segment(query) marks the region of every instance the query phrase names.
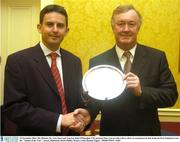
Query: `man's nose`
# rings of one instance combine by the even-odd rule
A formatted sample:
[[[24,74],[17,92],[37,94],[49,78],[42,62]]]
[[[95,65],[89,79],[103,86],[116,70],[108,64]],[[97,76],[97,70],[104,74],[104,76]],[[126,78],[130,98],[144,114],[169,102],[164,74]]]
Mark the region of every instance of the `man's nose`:
[[[129,29],[130,29],[128,24],[125,24],[124,27],[124,31],[129,31]]]
[[[58,31],[58,28],[56,24],[53,26],[53,31],[56,32]]]

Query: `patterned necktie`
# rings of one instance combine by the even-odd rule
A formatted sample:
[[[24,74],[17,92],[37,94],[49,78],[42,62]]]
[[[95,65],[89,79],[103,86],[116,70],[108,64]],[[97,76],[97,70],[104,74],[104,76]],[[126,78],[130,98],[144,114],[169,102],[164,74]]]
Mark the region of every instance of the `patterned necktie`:
[[[130,73],[131,67],[131,62],[130,57],[131,53],[129,51],[125,51],[123,55],[126,57],[126,62],[124,66],[124,72],[126,75],[129,71]]]
[[[57,86],[58,91],[61,101],[62,113],[65,114],[67,113],[67,108],[65,100],[64,91],[62,84],[61,77],[58,69],[56,63],[57,53],[52,53],[50,54],[52,62],[51,65],[51,70],[55,81]]]

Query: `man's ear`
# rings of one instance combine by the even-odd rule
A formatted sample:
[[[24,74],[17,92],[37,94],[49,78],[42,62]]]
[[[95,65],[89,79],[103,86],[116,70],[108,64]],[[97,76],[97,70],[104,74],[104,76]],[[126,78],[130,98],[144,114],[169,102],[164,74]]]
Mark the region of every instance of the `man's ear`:
[[[40,34],[41,32],[41,24],[37,24],[37,29]]]
[[[64,35],[67,35],[69,31],[69,28],[66,29],[66,34]]]

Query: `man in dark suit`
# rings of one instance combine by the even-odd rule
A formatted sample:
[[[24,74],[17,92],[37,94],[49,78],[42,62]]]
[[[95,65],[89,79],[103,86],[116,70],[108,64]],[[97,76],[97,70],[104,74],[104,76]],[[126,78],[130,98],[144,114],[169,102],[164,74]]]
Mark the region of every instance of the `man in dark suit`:
[[[161,135],[160,129],[160,125],[157,108],[161,108],[173,106],[177,99],[178,95],[177,91],[176,84],[168,66],[167,60],[164,52],[137,43],[137,35],[141,25],[142,20],[139,12],[131,5],[119,5],[113,12],[111,21],[112,27],[116,42],[116,45],[111,49],[95,57],[90,60],[90,68],[97,65],[106,64],[114,66],[125,72],[126,71],[124,79],[127,83],[126,89],[124,91],[120,96],[114,99],[106,101],[102,104],[94,101],[88,105],[92,108],[89,111],[93,120],[100,110],[101,112],[100,135],[114,135],[118,136],[123,135],[141,135]],[[128,51],[129,57],[125,55]]]
[[[78,135],[83,130],[85,125],[84,122],[85,117],[79,114],[78,111],[83,111],[83,114],[89,115],[85,109],[78,108],[80,107],[84,107],[83,101],[81,99],[81,87],[82,71],[81,62],[79,58],[67,51],[59,47],[63,39],[68,32],[68,16],[65,9],[58,5],[49,5],[41,10],[39,23],[37,27],[42,39],[42,41],[33,47],[20,51],[8,56],[5,71],[4,99],[3,114],[4,114],[17,125],[17,135]],[[51,54],[55,54],[56,74],[54,79],[53,71],[51,71],[52,66]],[[62,94],[65,100],[61,98]],[[56,80],[60,78],[59,82]],[[60,71],[60,77],[58,76]]]

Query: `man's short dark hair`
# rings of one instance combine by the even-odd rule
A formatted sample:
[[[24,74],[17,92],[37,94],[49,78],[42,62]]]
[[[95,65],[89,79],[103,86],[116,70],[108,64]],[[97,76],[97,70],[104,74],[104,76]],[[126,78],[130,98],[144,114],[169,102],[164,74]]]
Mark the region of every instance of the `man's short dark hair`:
[[[66,11],[65,8],[59,5],[57,5],[51,4],[53,5],[48,5],[41,10],[39,19],[39,23],[42,24],[44,16],[45,16],[45,14],[52,12],[56,12],[61,14],[65,16],[67,28],[68,26],[68,16]]]

